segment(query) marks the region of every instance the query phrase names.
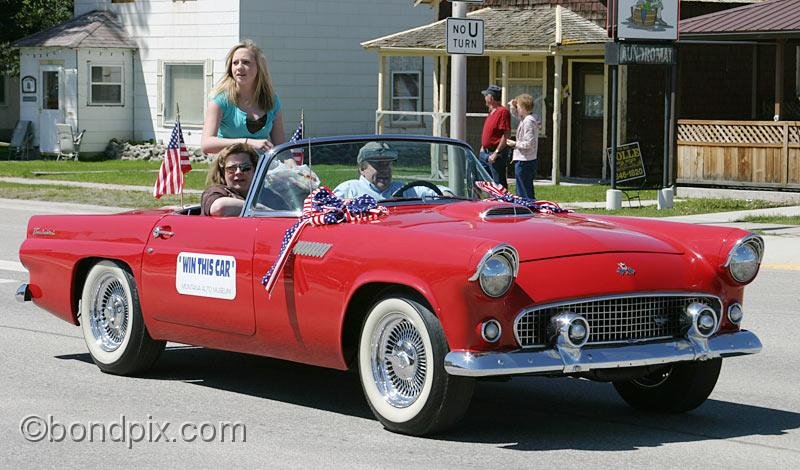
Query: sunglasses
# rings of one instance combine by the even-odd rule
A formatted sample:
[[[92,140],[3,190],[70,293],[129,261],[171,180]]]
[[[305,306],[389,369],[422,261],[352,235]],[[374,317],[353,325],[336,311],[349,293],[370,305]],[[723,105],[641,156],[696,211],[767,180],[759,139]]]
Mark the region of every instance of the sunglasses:
[[[237,169],[243,173],[251,171],[253,169],[253,165],[249,163],[243,163],[241,164],[237,164],[229,165],[224,167],[225,172],[229,174],[235,174]]]

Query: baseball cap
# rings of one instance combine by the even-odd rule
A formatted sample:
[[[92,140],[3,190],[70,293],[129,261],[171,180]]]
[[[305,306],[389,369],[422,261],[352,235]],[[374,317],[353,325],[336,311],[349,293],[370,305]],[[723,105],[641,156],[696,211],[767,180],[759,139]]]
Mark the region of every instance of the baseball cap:
[[[502,94],[502,90],[499,86],[495,85],[492,84],[487,87],[487,89],[482,91],[483,96],[484,95],[491,95],[495,100],[500,101],[501,99]]]
[[[361,163],[364,161],[387,160],[396,160],[398,157],[398,153],[394,150],[385,142],[369,142],[358,151],[357,163]]]

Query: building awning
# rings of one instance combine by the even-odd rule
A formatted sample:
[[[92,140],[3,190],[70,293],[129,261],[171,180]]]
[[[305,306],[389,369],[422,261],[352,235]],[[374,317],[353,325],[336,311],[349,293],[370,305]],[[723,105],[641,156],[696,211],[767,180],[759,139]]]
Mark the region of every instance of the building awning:
[[[103,11],[92,11],[45,30],[15,41],[11,46],[16,48],[27,47],[55,47],[74,48],[89,47],[112,48],[124,48],[137,49],[137,44],[130,37],[111,12]]]
[[[556,45],[556,7],[548,5],[526,8],[496,7],[484,8],[467,14],[469,19],[482,19],[484,23],[485,38],[484,43],[486,53],[510,51],[527,51],[546,50]],[[446,19],[434,23],[361,43],[364,48],[386,51],[407,49],[435,53],[445,53]],[[562,26],[562,46],[569,45],[603,44],[609,41],[605,29],[567,8],[562,8],[561,22]]]
[[[786,38],[800,38],[800,0],[768,0],[764,2],[752,4],[695,17],[681,22],[680,39],[766,39],[779,37]]]

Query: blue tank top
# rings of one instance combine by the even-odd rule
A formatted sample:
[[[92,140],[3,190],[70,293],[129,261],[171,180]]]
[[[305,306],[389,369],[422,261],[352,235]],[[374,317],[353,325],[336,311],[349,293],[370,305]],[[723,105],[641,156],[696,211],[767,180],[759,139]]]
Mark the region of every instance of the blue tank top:
[[[217,136],[224,138],[245,138],[268,139],[273,126],[274,119],[280,109],[281,105],[280,99],[277,95],[273,95],[274,107],[266,113],[266,122],[264,126],[254,133],[249,132],[246,124],[247,116],[245,112],[239,108],[232,102],[228,100],[224,93],[220,93],[213,98],[213,101],[218,104],[221,110],[222,114]]]

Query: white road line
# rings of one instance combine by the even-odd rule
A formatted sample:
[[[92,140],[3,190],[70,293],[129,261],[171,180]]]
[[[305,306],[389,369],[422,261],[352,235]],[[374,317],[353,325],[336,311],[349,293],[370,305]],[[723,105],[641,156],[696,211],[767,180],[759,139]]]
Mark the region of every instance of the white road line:
[[[20,283],[21,282],[20,280],[4,279],[0,279],[0,284],[16,283]]]
[[[28,272],[20,262],[16,261],[10,261],[0,260],[0,270],[19,272],[26,273]]]

